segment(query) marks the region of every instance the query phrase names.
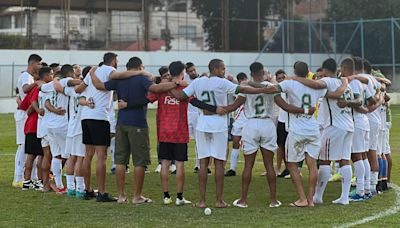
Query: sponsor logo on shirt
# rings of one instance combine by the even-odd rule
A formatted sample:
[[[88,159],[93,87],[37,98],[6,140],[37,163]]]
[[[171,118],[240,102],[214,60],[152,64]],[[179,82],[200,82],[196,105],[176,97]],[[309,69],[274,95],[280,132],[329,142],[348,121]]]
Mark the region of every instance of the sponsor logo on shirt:
[[[178,100],[175,98],[171,96],[166,96],[164,100],[164,104],[169,105],[179,105],[179,100]]]

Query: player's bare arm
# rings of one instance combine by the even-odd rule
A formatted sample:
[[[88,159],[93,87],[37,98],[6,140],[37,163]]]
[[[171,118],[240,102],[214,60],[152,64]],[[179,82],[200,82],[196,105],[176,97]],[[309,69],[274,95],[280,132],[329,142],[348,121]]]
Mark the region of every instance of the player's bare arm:
[[[227,113],[235,111],[237,109],[246,102],[246,98],[242,96],[238,96],[235,100],[234,103],[231,104],[227,106],[223,107],[223,108]]]
[[[84,106],[86,106],[90,108],[94,108],[94,104],[93,101],[85,99],[87,98],[85,97],[83,97],[83,96],[79,98],[79,105]]]
[[[101,81],[100,80],[97,76],[95,72],[96,68],[93,67],[89,72],[93,84],[96,89],[105,91],[106,89],[104,83]]]
[[[357,80],[358,80],[362,83],[364,84],[368,84],[369,83],[369,79],[366,77],[361,76],[357,75],[354,75],[346,77],[348,78],[348,81]]]
[[[321,80],[311,80],[306,78],[295,76],[290,78],[290,79],[297,81],[304,85],[313,89],[322,89],[327,88],[327,86],[325,82]]]
[[[143,71],[132,70],[128,70],[123,72],[113,71],[110,75],[110,79],[124,79],[140,75],[147,76],[151,81],[153,77],[149,72]]]
[[[46,109],[58,115],[64,115],[66,112],[66,110],[61,108],[61,107],[56,108],[51,104],[49,100],[46,100],[45,105]]]

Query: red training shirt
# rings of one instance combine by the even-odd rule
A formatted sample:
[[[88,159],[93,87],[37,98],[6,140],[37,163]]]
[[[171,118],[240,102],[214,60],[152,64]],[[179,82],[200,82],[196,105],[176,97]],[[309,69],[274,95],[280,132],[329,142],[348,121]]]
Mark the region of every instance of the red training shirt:
[[[25,111],[27,111],[32,103],[36,101],[37,103],[38,99],[39,91],[36,85],[32,90],[28,93],[20,104],[19,108]],[[25,123],[24,131],[25,135],[29,133],[36,133],[37,131],[38,114],[36,111],[32,111],[28,116],[28,117]]]

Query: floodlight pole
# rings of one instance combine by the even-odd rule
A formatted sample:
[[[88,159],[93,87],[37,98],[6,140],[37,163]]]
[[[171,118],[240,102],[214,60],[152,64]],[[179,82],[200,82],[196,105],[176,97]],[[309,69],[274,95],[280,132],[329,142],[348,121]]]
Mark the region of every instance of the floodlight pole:
[[[391,37],[392,53],[392,77],[393,85],[396,80],[396,67],[395,44],[394,27],[394,19],[392,16],[391,21]]]

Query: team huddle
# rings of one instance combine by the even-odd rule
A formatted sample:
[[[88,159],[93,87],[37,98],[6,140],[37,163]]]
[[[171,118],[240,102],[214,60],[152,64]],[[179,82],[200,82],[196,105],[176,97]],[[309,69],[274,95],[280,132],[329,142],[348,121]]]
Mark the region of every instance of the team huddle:
[[[125,177],[130,160],[134,168],[134,192],[131,202],[135,204],[152,203],[151,199],[141,194],[146,171],[151,162],[149,133],[147,119],[147,105],[157,101],[157,151],[159,164],[155,172],[160,172],[163,204],[173,204],[169,188],[169,175],[171,171],[176,175],[176,205],[180,206],[193,203],[184,197],[185,173],[184,163],[188,160],[188,142],[194,138],[200,198],[193,206],[206,209],[206,191],[210,167],[213,162],[216,190],[215,208],[224,208],[230,205],[223,200],[224,176],[235,176],[239,152],[243,150],[244,160],[241,194],[232,204],[237,207],[248,208],[247,198],[257,151],[261,151],[270,194],[269,207],[274,208],[282,205],[277,196],[276,185],[277,176],[290,175],[299,198],[289,205],[293,207],[309,207],[323,203],[323,195],[331,176],[331,162],[335,163],[342,182],[341,195],[331,203],[345,205],[354,202],[366,200],[390,188],[391,160],[390,156],[389,133],[391,125],[390,110],[390,99],[385,88],[391,84],[379,71],[374,71],[367,60],[358,57],[346,58],[338,65],[334,59],[326,59],[316,74],[310,73],[307,63],[299,61],[294,63],[294,76],[289,78],[283,70],[278,70],[274,77],[266,72],[262,63],[256,61],[250,65],[250,76],[240,72],[235,78],[226,75],[224,61],[214,58],[208,64],[209,72],[199,76],[194,64],[175,61],[159,69],[160,77],[154,77],[146,71],[140,58],[132,56],[126,64],[126,71],[116,72],[118,62],[116,54],[109,52],[104,55],[103,60],[97,67],[86,67],[81,71],[78,65],[47,66],[39,55],[33,54],[28,58],[28,69],[19,76],[17,87],[17,98],[18,108],[15,114],[18,147],[15,159],[14,187],[55,193],[88,200],[94,198],[99,202],[129,202],[125,192]],[[113,172],[117,181],[118,197],[113,197],[106,192],[106,165],[108,146],[111,154]],[[308,188],[306,193],[302,185],[301,166],[304,160],[308,168]],[[91,183],[92,157],[96,157],[97,192]],[[230,140],[233,146],[230,158],[230,169],[225,172]],[[118,101],[118,114],[115,118],[114,104]],[[286,169],[281,173],[280,168],[283,159]],[[66,175],[66,186],[63,181],[63,169]],[[277,166],[273,164],[277,153]]]

